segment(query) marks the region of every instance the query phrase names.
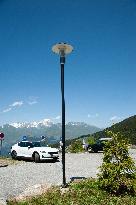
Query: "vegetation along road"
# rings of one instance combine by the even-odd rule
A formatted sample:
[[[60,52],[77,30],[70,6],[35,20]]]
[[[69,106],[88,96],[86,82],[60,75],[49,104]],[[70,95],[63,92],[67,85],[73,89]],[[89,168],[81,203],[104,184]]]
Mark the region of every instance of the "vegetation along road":
[[[44,162],[40,163],[28,162],[20,161],[16,164],[10,164],[9,166],[0,168],[0,201],[2,202],[6,201],[6,199],[13,196],[17,196],[28,188],[40,184],[47,184],[60,185],[62,182],[62,171],[61,158],[60,161],[55,163],[51,162]],[[96,177],[98,172],[98,167],[101,165],[102,161],[103,154],[101,153],[81,153],[79,154],[66,154],[66,174],[67,182],[69,182],[71,177]],[[131,155],[135,161],[136,163],[136,150],[132,149],[134,150],[129,150]]]

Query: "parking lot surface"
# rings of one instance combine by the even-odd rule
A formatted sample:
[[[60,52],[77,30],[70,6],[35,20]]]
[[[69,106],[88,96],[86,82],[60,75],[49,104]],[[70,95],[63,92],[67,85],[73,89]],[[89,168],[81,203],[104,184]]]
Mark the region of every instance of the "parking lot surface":
[[[17,196],[29,187],[31,187],[38,184],[44,184],[61,185],[62,183],[62,171],[61,154],[60,156],[60,161],[54,163],[52,162],[45,162],[39,163],[19,161],[20,162],[15,165],[10,165],[7,167],[0,168],[0,201],[6,201],[6,199],[10,197]],[[72,177],[87,177],[85,178],[92,177],[96,177],[98,172],[98,167],[101,165],[102,161],[103,153],[88,153],[72,154],[68,154],[67,152],[66,157],[66,181],[69,182]],[[136,163],[136,150],[130,150],[130,153],[132,157],[135,161]]]

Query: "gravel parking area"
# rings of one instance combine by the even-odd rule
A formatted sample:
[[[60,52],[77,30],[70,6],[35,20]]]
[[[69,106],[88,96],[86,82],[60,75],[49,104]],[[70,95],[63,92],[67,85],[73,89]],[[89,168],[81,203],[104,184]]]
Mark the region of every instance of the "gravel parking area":
[[[0,204],[5,203],[6,199],[10,197],[17,196],[25,190],[26,188],[31,187],[38,184],[44,184],[61,185],[62,181],[62,167],[61,160],[60,158],[60,162],[44,162],[36,164],[37,163],[31,162],[26,162],[22,161],[19,163],[14,165],[10,165],[7,167],[1,167],[0,170]],[[101,153],[83,153],[79,154],[66,154],[66,178],[67,182],[69,182],[71,177],[96,177],[96,176],[98,172],[98,167],[101,165],[102,161],[103,154]],[[131,155],[135,161],[136,163],[136,150],[130,150]]]

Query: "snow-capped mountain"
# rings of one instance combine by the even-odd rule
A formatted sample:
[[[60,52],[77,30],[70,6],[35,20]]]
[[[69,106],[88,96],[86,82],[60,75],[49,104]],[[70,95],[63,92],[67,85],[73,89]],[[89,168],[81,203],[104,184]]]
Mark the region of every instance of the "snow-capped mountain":
[[[54,124],[50,119],[44,119],[40,121],[35,121],[31,122],[27,123],[29,122],[21,122],[23,123],[19,122],[11,123],[10,125],[16,128],[31,128],[31,127],[35,128],[33,127],[38,128],[39,127],[40,129],[41,126],[50,127]]]
[[[12,139],[16,139],[20,136],[29,136],[33,137],[34,136],[39,137],[43,135],[48,137],[49,138],[52,136],[61,136],[62,128],[62,127],[61,123],[55,123],[49,119],[42,119],[44,120],[29,122],[16,122],[8,124],[1,126],[0,127],[1,132],[5,133],[5,139],[9,140],[7,141],[12,141]],[[67,122],[65,128],[66,126],[66,139],[70,139],[81,136],[82,135],[91,134],[101,130],[101,129],[95,126],[89,125],[83,122]]]
[[[74,126],[85,126],[85,127],[89,125],[83,122],[68,122],[67,125]]]
[[[15,122],[8,125],[10,125],[16,128],[35,128],[33,127],[37,128],[40,128],[45,126],[46,127],[50,127],[54,125],[55,125],[55,123],[49,119],[44,119],[40,121],[26,122]],[[83,126],[85,127],[89,126],[89,125],[83,122],[69,122],[65,124],[68,126],[77,126],[75,127],[79,126]],[[57,125],[60,125],[60,123],[57,123]]]

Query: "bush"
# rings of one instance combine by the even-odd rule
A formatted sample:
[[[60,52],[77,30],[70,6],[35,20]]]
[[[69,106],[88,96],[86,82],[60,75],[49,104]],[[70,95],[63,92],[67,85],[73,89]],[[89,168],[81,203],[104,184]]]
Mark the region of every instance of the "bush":
[[[72,143],[68,148],[68,151],[72,153],[74,153],[83,152],[84,150],[82,144],[83,143],[79,140],[77,140],[73,142]]]
[[[134,164],[134,162],[129,155],[128,148],[128,144],[121,133],[114,133],[111,131],[107,131],[107,135],[113,138],[111,139],[113,140],[106,142],[106,144],[104,150],[104,154],[103,163],[101,167],[100,168],[100,174],[98,174],[98,179],[100,188],[105,189],[105,190],[115,194],[118,195],[126,193],[134,193],[134,180],[136,176],[135,174],[136,168]]]
[[[89,145],[92,145],[96,143],[96,138],[95,140],[94,136],[90,136],[90,138],[89,136],[87,140]]]

